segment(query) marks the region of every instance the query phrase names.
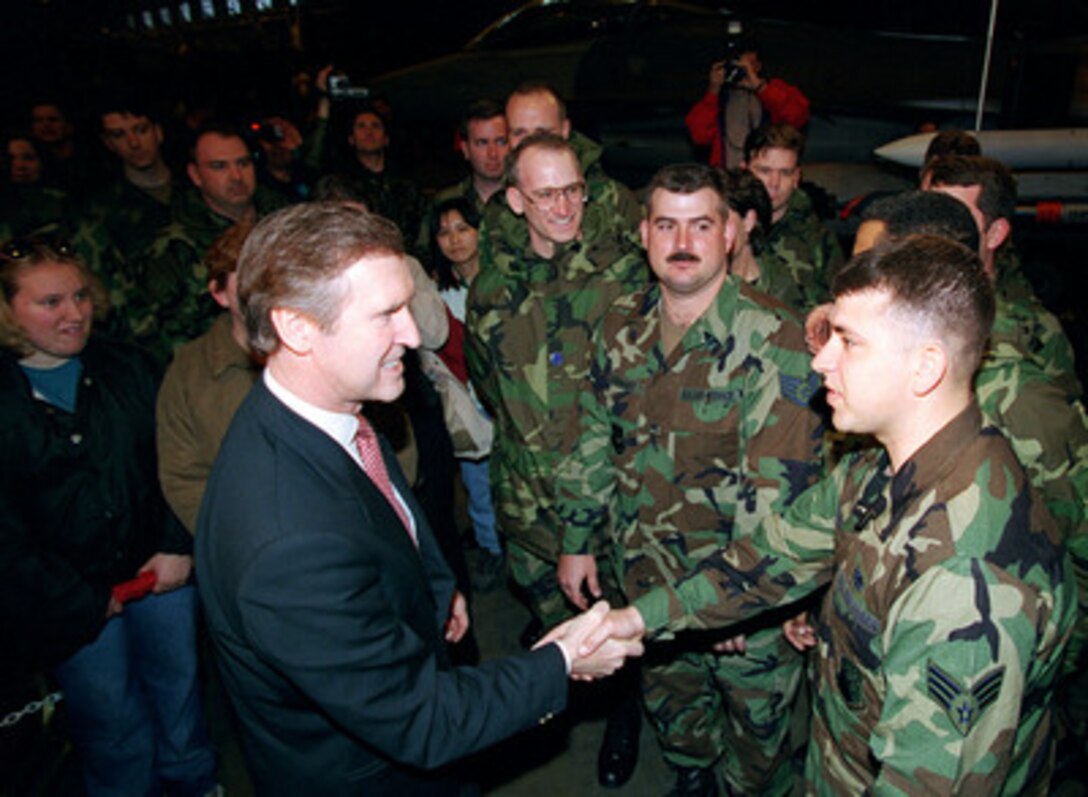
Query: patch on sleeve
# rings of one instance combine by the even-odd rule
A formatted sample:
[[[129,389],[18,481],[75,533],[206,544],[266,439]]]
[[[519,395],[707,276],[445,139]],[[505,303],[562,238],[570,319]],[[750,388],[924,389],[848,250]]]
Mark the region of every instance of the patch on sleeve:
[[[980,677],[969,689],[930,660],[927,665],[927,692],[943,709],[954,725],[963,736],[967,736],[975,724],[988,707],[996,700],[1003,682],[1005,669],[1003,665],[994,668]]]
[[[816,373],[810,373],[805,379],[781,373],[779,379],[781,393],[784,398],[800,406],[807,407],[810,401],[820,386],[820,378]]]

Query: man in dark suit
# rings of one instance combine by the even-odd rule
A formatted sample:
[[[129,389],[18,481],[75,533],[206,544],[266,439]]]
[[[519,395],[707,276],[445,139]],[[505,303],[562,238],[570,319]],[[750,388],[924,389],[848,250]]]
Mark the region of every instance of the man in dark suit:
[[[337,202],[294,206],[260,222],[245,245],[238,268],[239,296],[252,349],[267,356],[267,369],[237,412],[209,480],[196,536],[198,581],[222,675],[241,724],[251,774],[260,795],[456,795],[456,779],[433,770],[545,719],[566,706],[566,678],[611,672],[639,645],[620,642],[594,658],[578,657],[580,641],[597,623],[604,606],[573,621],[557,644],[472,668],[451,668],[444,642],[458,640],[469,626],[464,602],[387,445],[378,453],[359,414],[363,401],[393,401],[403,389],[402,355],[420,339],[407,305],[414,291],[399,232],[389,221]]]

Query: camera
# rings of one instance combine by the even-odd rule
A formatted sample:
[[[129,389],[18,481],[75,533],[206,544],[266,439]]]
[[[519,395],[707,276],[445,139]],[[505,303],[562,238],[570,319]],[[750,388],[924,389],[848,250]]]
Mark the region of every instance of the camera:
[[[747,78],[748,74],[746,69],[739,61],[740,56],[752,48],[744,37],[742,23],[738,20],[731,20],[728,25],[724,51],[722,59],[725,69],[725,83],[734,86],[739,84]]]
[[[371,93],[367,87],[352,86],[349,78],[343,74],[337,74],[328,76],[327,84],[329,97],[334,100],[347,99],[367,99]]]

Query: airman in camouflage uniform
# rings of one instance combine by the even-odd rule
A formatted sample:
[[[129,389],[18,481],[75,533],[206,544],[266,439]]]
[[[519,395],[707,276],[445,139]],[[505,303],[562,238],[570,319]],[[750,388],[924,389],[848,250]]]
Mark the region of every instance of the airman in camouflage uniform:
[[[564,103],[550,87],[539,83],[526,83],[513,92],[507,100],[506,113],[510,146],[515,147],[526,137],[536,132],[546,131],[567,139],[574,150],[587,188],[588,202],[604,211],[603,221],[609,231],[628,237],[634,247],[638,246],[637,228],[642,216],[641,206],[631,190],[606,175],[601,164],[602,146],[572,129]],[[480,231],[480,270],[485,273],[491,266],[490,253],[509,248],[512,242],[504,239],[507,231],[518,229],[518,220],[507,204],[504,192],[497,192],[485,205]]]
[[[745,167],[763,182],[770,196],[772,207],[772,223],[766,235],[766,251],[778,257],[792,278],[796,288],[770,285],[770,293],[804,312],[827,300],[829,279],[845,260],[838,241],[832,232],[821,222],[807,193],[799,188],[801,176],[800,162],[803,146],[803,135],[790,125],[778,124],[754,130],[745,141]],[[789,301],[798,292],[801,296],[799,305]]]
[[[134,276],[141,282],[122,286],[123,303],[119,310],[125,319],[133,339],[145,346],[164,364],[171,359],[175,347],[206,332],[220,312],[207,290],[208,273],[202,256],[217,238],[239,220],[253,220],[284,206],[284,201],[277,193],[257,186],[252,156],[243,138],[230,126],[210,125],[197,133],[188,172],[196,188],[179,197],[171,223],[160,230],[148,248]]]
[[[604,317],[590,374],[591,390],[584,393],[558,480],[558,511],[564,523],[563,552],[572,556],[594,550],[596,539],[609,530],[622,555],[624,594],[631,600],[685,573],[709,553],[751,533],[763,515],[782,510],[814,481],[819,472],[820,421],[807,405],[817,387],[796,316],[783,305],[727,273],[737,215],[727,215],[721,178],[710,166],[669,166],[651,181],[649,216],[642,229],[651,264],[661,282],[617,301]],[[802,677],[801,656],[784,641],[777,622],[748,628],[745,655],[716,655],[703,634],[679,641],[643,667],[644,696],[667,760],[681,778],[695,779],[690,770],[703,770],[703,793],[709,792],[714,764],[723,757],[728,786],[746,794],[785,794],[791,789],[789,713]],[[671,346],[670,315],[689,295],[684,270],[699,270],[700,311]]]
[[[854,259],[835,279],[834,334],[812,363],[827,379],[836,427],[874,434],[884,448],[849,454],[828,478],[801,496],[781,518],[770,516],[752,535],[705,559],[685,577],[643,596],[601,630],[627,637],[641,626],[652,635],[727,624],[800,598],[822,585],[830,584],[817,624],[817,682],[806,776],[808,794],[1045,794],[1053,767],[1053,689],[1075,613],[1075,586],[1058,532],[1004,438],[984,423],[969,386],[993,311],[992,296],[973,256],[954,243],[927,236],[890,244]]]
[[[1077,629],[1067,657],[1065,672],[1071,674],[1088,635],[1088,432],[1079,384],[1072,372],[1071,352],[1065,360],[1059,347],[1064,338],[1045,335],[1045,318],[1025,312],[1028,303],[1009,301],[995,285],[995,321],[973,386],[986,423],[994,425],[1005,435],[1035,488],[1056,521],[1072,557],[1081,607]],[[925,232],[949,237],[977,251],[981,233],[965,202],[943,193],[917,191],[892,196],[875,203],[867,210],[855,244],[855,255],[865,250],[887,235],[898,237]]]
[[[511,212],[503,221],[502,234],[481,240],[481,262],[486,249],[489,268],[482,269],[470,288],[467,305],[465,350],[468,368],[479,398],[491,409],[496,424],[491,459],[491,478],[495,509],[514,580],[528,592],[532,609],[544,625],[552,625],[570,614],[555,581],[555,565],[560,549],[561,525],[554,511],[554,480],[563,432],[583,387],[593,348],[593,327],[612,301],[644,285],[647,277],[642,255],[609,221],[609,211],[591,198],[585,206],[579,229],[556,235],[550,257],[539,253],[541,238],[549,232],[534,230],[535,215],[527,221]],[[547,155],[569,153],[569,145],[560,138],[540,133],[525,143],[528,149],[548,147]],[[555,196],[556,208],[572,213],[583,206],[581,197]],[[531,197],[518,203],[524,215],[541,213]],[[582,179],[576,163],[567,164],[576,181]],[[514,184],[506,192],[520,191]]]

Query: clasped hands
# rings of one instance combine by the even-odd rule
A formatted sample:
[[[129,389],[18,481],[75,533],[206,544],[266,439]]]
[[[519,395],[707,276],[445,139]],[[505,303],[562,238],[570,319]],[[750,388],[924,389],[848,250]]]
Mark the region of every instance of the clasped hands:
[[[588,681],[602,678],[612,674],[622,666],[627,657],[643,655],[642,639],[645,630],[641,615],[632,607],[621,609],[611,609],[606,601],[598,601],[587,611],[555,627],[535,645],[534,649],[553,643],[559,644],[566,653],[571,665],[570,677],[575,680]]]

